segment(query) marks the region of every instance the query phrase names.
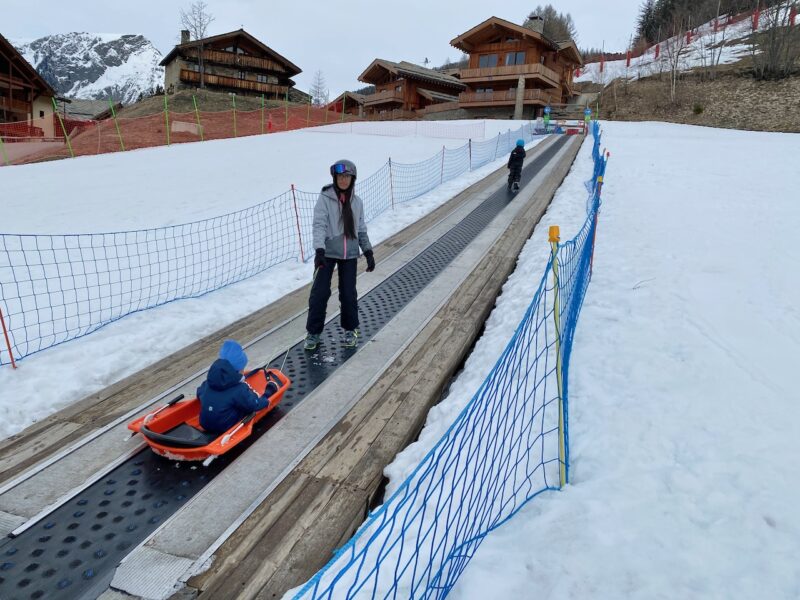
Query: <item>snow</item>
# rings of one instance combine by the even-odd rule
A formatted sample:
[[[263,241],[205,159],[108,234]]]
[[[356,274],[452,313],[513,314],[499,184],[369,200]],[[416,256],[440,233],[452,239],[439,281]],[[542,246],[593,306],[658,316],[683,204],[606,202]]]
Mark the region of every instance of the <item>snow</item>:
[[[461,600],[492,598],[795,598],[800,596],[800,516],[794,505],[800,489],[795,476],[800,447],[795,420],[799,395],[793,372],[800,352],[800,246],[791,242],[800,224],[800,210],[791,181],[800,147],[799,135],[733,131],[658,123],[605,123],[603,143],[612,152],[603,193],[593,277],[578,325],[570,368],[571,483],[562,491],[542,494],[484,541],[449,597]],[[222,141],[0,169],[0,186],[17,194],[34,185],[24,201],[5,211],[15,226],[32,231],[96,230],[163,224],[217,214],[258,201],[293,180],[313,190],[324,182],[328,163],[346,153],[367,173],[390,155],[409,161],[424,159],[447,141],[296,131],[259,138]],[[286,262],[257,277],[197,299],[181,301],[130,316],[85,337],[24,359],[18,371],[0,367],[0,435],[9,435],[30,424],[33,413],[43,416],[115,381],[308,282],[311,266]],[[398,487],[469,400],[505,346],[534,293],[548,256],[547,225],[560,224],[563,240],[573,236],[585,219],[585,181],[591,170],[588,142],[519,260],[462,375],[451,386],[448,398],[434,408],[419,439],[386,468],[390,492]],[[488,165],[370,222],[370,236],[377,242],[426,213],[497,166]],[[220,184],[212,178],[174,178],[175,172],[203,172],[204,160],[227,160],[230,153],[242,161],[259,154]],[[143,193],[155,176],[169,192],[154,199]],[[280,292],[266,283],[276,278],[286,283]],[[148,175],[145,179],[129,174],[138,168]]]
[[[593,277],[578,325],[570,368],[571,483],[563,491],[541,494],[507,523],[487,536],[449,597],[461,600],[492,598],[796,598],[800,593],[800,574],[795,560],[800,550],[800,516],[794,503],[800,489],[795,474],[800,448],[795,419],[800,394],[793,373],[800,350],[800,280],[797,276],[800,248],[790,242],[800,225],[800,207],[787,177],[800,150],[799,135],[744,132],[655,123],[605,123],[603,143],[612,152],[603,193]],[[431,411],[419,441],[405,450],[385,471],[390,478],[388,493],[396,489],[446,430],[477,389],[509,340],[534,292],[548,256],[547,225],[559,224],[563,241],[576,233],[584,220],[586,194],[583,183],[592,169],[588,142],[524,251],[462,373],[452,384],[448,398]]]
[[[264,201],[286,191],[292,183],[312,192],[329,182],[328,165],[345,156],[357,163],[361,180],[385,164],[389,157],[398,162],[415,163],[429,158],[445,147],[461,147],[466,140],[421,137],[327,133],[303,130],[262,136],[186,144],[28,165],[0,168],[0,189],[4,189],[3,233],[69,233],[115,231],[170,225],[217,216]],[[128,316],[87,336],[24,358],[15,372],[7,365],[0,367],[0,439],[20,431],[32,423],[147,366],[308,283],[313,269],[312,265],[286,261],[257,276],[199,298],[183,300]],[[369,223],[369,235],[376,244],[424,216],[504,163],[506,156],[444,184],[429,193],[383,214]],[[489,138],[523,124],[519,121],[479,122]],[[215,176],[192,176],[207,173]]]
[[[714,21],[710,21],[694,30],[689,44],[685,44],[685,35],[661,42],[659,57],[655,59],[655,46],[648,49],[642,56],[632,59],[630,67],[626,66],[626,59],[605,62],[602,74],[599,62],[588,63],[574,82],[589,82],[607,84],[616,79],[636,80],[641,78],[670,72],[671,54],[679,54],[677,61],[679,71],[683,72],[702,67],[711,67],[716,61],[720,64],[732,64],[751,54],[752,50],[747,38],[753,33],[753,21],[749,16],[743,20],[729,25],[722,25],[727,17],[721,16],[718,30],[714,32]],[[775,18],[774,9],[762,11],[759,23],[759,31],[764,31]],[[778,17],[784,22],[788,22],[788,14],[779,13]]]
[[[0,169],[0,185],[6,191],[3,232],[50,234],[120,231],[179,224],[218,216],[257,204],[288,191],[292,183],[301,191],[315,192],[330,181],[326,166],[344,157],[353,157],[362,180],[376,171],[391,158],[398,163],[411,163],[430,158],[444,147],[453,148],[464,146],[464,138],[402,137],[350,134],[332,134],[324,131],[307,130],[161,147]],[[520,124],[503,120],[486,126],[486,136],[492,137]],[[212,170],[214,177],[196,177],[192,174],[205,172],[205,167]]]

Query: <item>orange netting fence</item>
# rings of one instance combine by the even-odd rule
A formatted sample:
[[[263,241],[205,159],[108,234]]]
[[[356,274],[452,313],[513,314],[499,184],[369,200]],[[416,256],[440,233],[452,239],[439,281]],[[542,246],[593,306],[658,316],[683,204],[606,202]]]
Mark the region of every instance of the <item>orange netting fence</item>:
[[[0,123],[0,165],[16,165],[70,157],[93,155],[166,145],[266,134],[328,124],[362,120],[352,115],[306,105],[244,111],[234,109],[214,112],[198,110],[191,112],[172,112],[167,105],[164,111],[146,116],[129,118],[115,116],[101,121],[88,121],[66,118],[60,114],[48,118],[19,123]]]

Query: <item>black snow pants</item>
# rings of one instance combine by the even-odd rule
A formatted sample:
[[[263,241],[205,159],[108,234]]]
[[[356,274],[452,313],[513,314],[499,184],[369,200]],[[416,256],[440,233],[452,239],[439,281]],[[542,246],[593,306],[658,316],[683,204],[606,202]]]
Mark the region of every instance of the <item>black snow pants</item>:
[[[326,312],[326,307],[331,295],[331,284],[334,267],[338,269],[338,284],[341,312],[340,319],[343,330],[355,330],[359,325],[356,282],[357,270],[357,258],[344,260],[340,259],[332,259],[326,257],[324,266],[317,269],[309,299],[309,309],[306,328],[309,333],[317,335],[321,334],[324,327]]]
[[[522,166],[509,166],[508,188],[511,188],[512,183],[520,181],[521,176]]]

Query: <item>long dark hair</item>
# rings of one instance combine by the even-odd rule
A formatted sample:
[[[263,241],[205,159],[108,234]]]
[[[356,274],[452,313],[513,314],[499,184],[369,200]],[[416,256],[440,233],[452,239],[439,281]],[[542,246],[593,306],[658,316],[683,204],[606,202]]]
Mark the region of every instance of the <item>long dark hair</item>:
[[[354,216],[352,210],[351,199],[353,191],[353,182],[346,190],[339,189],[337,184],[336,188],[338,192],[341,208],[340,216],[343,224],[344,234],[347,238],[354,239],[356,238],[354,220]]]

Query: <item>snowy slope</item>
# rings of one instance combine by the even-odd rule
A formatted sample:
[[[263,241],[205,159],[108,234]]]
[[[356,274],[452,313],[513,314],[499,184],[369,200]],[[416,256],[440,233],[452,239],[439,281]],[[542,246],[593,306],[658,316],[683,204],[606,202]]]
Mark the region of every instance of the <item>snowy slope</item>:
[[[410,164],[426,160],[445,147],[462,147],[465,140],[301,131],[171,146],[0,169],[0,189],[4,190],[2,227],[5,233],[70,233],[126,230],[182,223],[225,214],[286,192],[291,184],[312,192],[329,182],[328,165],[345,156],[357,163],[360,178],[366,178],[391,159]],[[308,283],[314,266],[286,261],[250,279],[199,298],[183,300],[125,317],[90,335],[25,358],[15,372],[8,366],[0,367],[0,439],[17,432],[41,418],[140,369]],[[505,155],[494,162],[443,184],[428,194],[390,210],[368,224],[371,241],[377,243],[425,215],[507,161]],[[487,139],[522,125],[519,121],[486,121],[485,132]],[[175,177],[176,173],[214,173],[213,177]]]
[[[622,78],[633,80],[670,71],[671,55],[678,55],[677,62],[680,71],[684,72],[699,67],[707,67],[716,64],[731,64],[750,54],[752,50],[747,38],[753,33],[753,22],[751,17],[730,25],[723,25],[726,17],[722,16],[716,31],[713,20],[692,31],[690,43],[686,44],[685,35],[678,38],[672,38],[660,43],[659,58],[655,57],[655,46],[651,47],[642,56],[632,59],[628,68],[626,59],[605,62],[601,74],[599,61],[587,64],[575,81],[607,84],[615,79]],[[759,30],[763,31],[775,16],[769,11],[764,10],[759,20]],[[782,20],[788,19],[788,15],[780,14]]]
[[[571,483],[564,491],[542,494],[483,542],[450,597],[460,600],[495,598],[655,598],[786,599],[800,597],[800,516],[794,504],[800,490],[796,475],[800,444],[796,425],[799,395],[794,366],[800,353],[800,277],[800,246],[788,243],[800,226],[800,206],[786,176],[800,152],[800,135],[743,132],[654,123],[606,123],[603,142],[612,152],[603,193],[593,277],[578,325],[570,368]],[[584,144],[576,164],[520,258],[517,270],[505,286],[483,335],[445,401],[433,408],[419,440],[386,469],[392,492],[452,422],[497,359],[527,307],[548,256],[547,225],[559,224],[564,238],[574,235],[586,217],[584,181],[591,168],[589,144]],[[730,175],[756,172],[758,177]]]
[[[17,40],[14,44],[23,56],[53,87],[59,94],[70,98],[87,99],[112,99],[128,104],[136,101],[140,93],[150,91],[157,85],[163,85],[164,69],[158,65],[162,58],[161,53],[147,39],[140,35],[77,33],[50,35],[31,41]]]

